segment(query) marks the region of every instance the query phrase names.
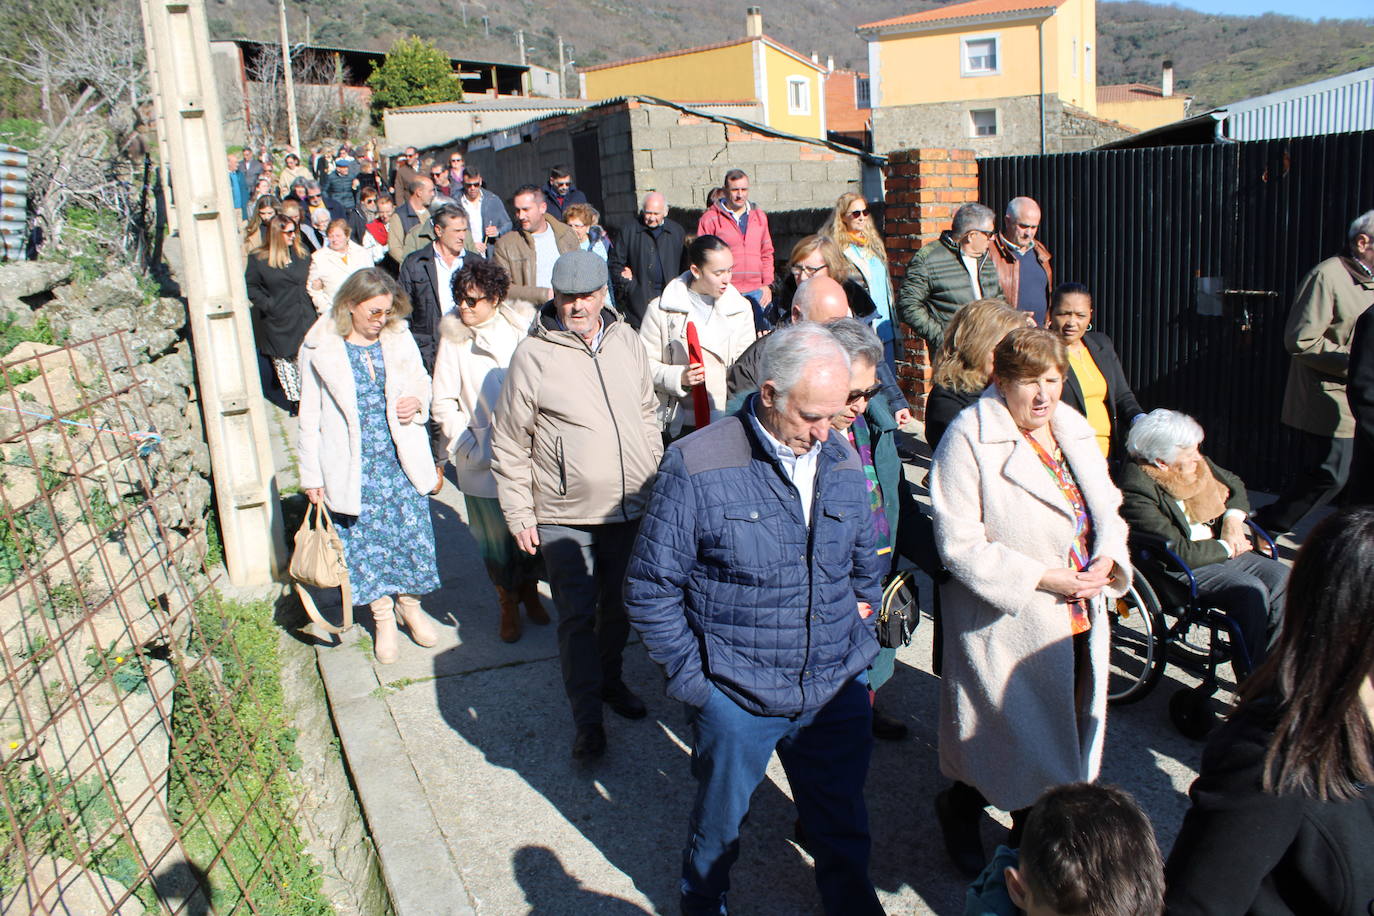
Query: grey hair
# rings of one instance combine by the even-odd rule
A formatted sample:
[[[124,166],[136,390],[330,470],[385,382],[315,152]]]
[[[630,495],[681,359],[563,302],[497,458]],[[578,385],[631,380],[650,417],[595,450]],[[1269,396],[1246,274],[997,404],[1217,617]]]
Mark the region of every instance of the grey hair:
[[[861,320],[851,317],[845,317],[829,322],[825,326],[845,350],[852,365],[861,362],[876,367],[883,358],[883,345],[871,327]]]
[[[321,192],[321,185],[316,181],[307,179],[302,182],[308,193]],[[297,181],[302,181],[298,177]]]
[[[996,216],[992,209],[979,203],[972,202],[965,204],[958,208],[953,216],[952,231],[955,236],[960,236],[972,229],[995,228]]]
[[[436,209],[430,218],[435,228],[443,230],[455,219],[460,219],[466,224],[470,223],[466,212],[460,206],[445,204]]]
[[[1032,198],[1025,196],[1020,196],[1011,199],[1006,206],[1005,216],[1009,218],[1015,219],[1019,218],[1021,212],[1027,204],[1033,204],[1038,206],[1037,202]]]
[[[1200,444],[1204,437],[1204,431],[1198,422],[1187,414],[1164,408],[1157,408],[1135,421],[1128,434],[1126,446],[1128,453],[1135,459],[1152,464],[1159,462],[1171,463],[1180,451]]]
[[[1348,242],[1353,245],[1357,237],[1362,234],[1370,238],[1372,244],[1374,241],[1374,208],[1352,220],[1348,233]]]
[[[643,196],[641,203],[641,211],[647,208],[649,199],[654,196],[664,197],[665,211],[668,207],[666,195],[659,191],[649,191]]]
[[[849,357],[833,333],[826,327],[810,322],[792,324],[771,333],[764,342],[760,380],[772,382],[780,401],[784,402],[812,364],[825,362],[841,362],[847,373],[850,363]]]

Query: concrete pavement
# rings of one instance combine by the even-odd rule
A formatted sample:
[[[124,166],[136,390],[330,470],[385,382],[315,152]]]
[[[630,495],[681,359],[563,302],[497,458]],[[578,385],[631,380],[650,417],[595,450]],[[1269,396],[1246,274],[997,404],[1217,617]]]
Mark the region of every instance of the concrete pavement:
[[[402,638],[401,659],[388,667],[374,664],[367,637],[357,627],[339,645],[319,648],[319,659],[343,745],[399,916],[442,914],[611,914],[676,913],[680,854],[694,791],[683,710],[663,695],[661,675],[636,641],[626,651],[626,680],[649,704],[649,718],[632,723],[607,712],[609,752],[593,766],[575,764],[568,755],[573,731],[561,684],[554,628],[527,625],[523,639],[510,646],[497,640],[497,603],[467,530],[461,495],[450,482],[431,504],[443,587],[423,604],[442,625],[439,645],[425,650]],[[877,742],[867,788],[874,843],[872,875],[889,914],[962,913],[964,882],[947,862],[931,807],[934,794],[944,786],[936,756],[937,683],[930,666],[931,627],[927,618],[910,646],[899,652],[896,675],[880,696],[885,709],[908,723],[913,734],[901,743]],[[1168,722],[1167,703],[1173,690],[1196,682],[1171,666],[1158,688],[1143,703],[1111,710],[1102,780],[1129,789],[1150,814],[1166,854],[1179,827],[1202,747],[1176,734]],[[756,793],[732,876],[731,911],[740,914],[806,914],[819,912],[809,857],[790,841],[794,815],[785,778],[775,757],[767,780]],[[984,838],[989,850],[1005,836],[1005,825],[985,819]],[[919,463],[908,470],[920,479],[925,471]]]

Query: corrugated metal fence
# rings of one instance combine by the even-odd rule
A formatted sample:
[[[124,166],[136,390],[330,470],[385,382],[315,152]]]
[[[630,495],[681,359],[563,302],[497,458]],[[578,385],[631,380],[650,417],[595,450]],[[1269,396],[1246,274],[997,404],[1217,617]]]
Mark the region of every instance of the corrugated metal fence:
[[[1143,407],[1169,406],[1195,415],[1207,431],[1206,452],[1256,488],[1275,490],[1293,470],[1291,438],[1278,419],[1288,360],[1282,345],[1283,326],[1298,282],[1317,262],[1342,250],[1351,218],[1374,207],[1374,132],[1260,142],[980,159],[980,199],[999,210],[1013,196],[1028,195],[1042,203],[1041,238],[1053,252],[1056,282],[1084,282],[1096,295],[1095,326],[1112,337]]]
[[[29,173],[27,152],[15,146],[0,145],[0,262],[25,258],[27,237],[26,228],[26,213]]]

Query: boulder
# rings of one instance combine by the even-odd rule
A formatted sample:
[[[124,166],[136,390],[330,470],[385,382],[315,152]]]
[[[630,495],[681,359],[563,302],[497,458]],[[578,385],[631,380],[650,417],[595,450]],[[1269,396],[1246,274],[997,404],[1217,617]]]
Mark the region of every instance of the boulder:
[[[74,270],[69,262],[40,260],[36,261],[19,261],[0,264],[0,306],[22,305],[27,308],[27,304],[20,302],[21,298],[40,295],[51,291],[69,280]]]

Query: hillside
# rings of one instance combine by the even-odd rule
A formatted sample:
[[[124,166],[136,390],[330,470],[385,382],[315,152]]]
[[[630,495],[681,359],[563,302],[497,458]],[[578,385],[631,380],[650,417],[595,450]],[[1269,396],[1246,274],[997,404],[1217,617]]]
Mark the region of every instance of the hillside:
[[[569,45],[568,58],[585,65],[717,41],[742,34],[744,2],[734,0],[559,0],[510,0],[501,4],[469,0],[339,0],[328,5],[289,2],[294,39],[304,39],[307,9],[314,43],[384,49],[397,37],[414,32],[431,39],[453,55],[492,60],[516,60],[516,29],[524,29],[530,63],[556,67],[558,34]],[[1374,64],[1374,19],[1308,21],[1270,14],[1249,17],[1209,15],[1179,7],[1134,1],[1099,3],[1098,82],[1158,81],[1160,60],[1174,59],[1178,87],[1196,96],[1201,104],[1215,105]],[[764,6],[765,32],[802,52],[834,56],[837,65],[866,67],[865,43],[852,31],[856,24],[937,6],[925,0],[872,0],[865,4],[838,3],[833,0],[791,0]],[[275,37],[275,0],[209,0],[208,10],[212,36]]]

